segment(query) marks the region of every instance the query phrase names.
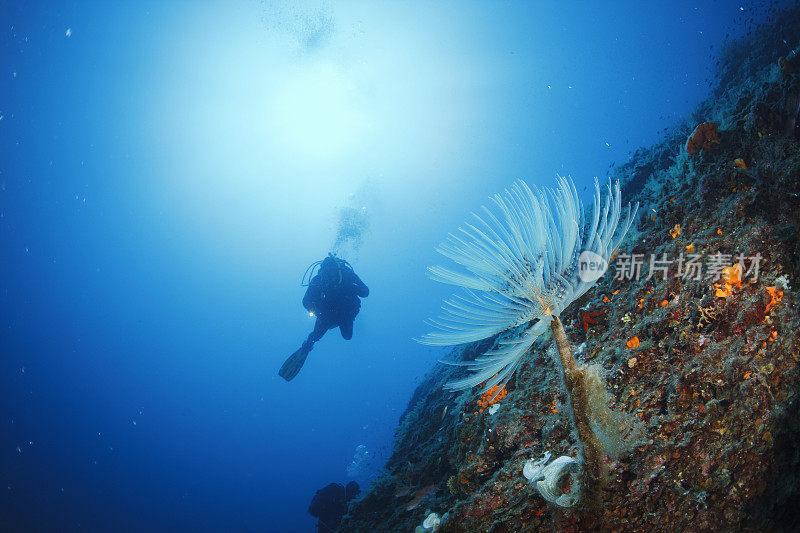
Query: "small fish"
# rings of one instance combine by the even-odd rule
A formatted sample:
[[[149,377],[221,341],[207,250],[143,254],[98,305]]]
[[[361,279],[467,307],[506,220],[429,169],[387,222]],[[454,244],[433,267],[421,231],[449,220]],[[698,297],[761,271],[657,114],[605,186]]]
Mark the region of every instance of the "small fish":
[[[399,486],[394,495],[397,498],[407,495],[410,493],[413,487],[410,485],[405,485],[400,487]]]
[[[407,504],[406,509],[410,511],[418,507],[421,502],[428,496],[434,492],[438,489],[438,485],[430,485],[417,490],[414,494],[414,496],[411,501]]]

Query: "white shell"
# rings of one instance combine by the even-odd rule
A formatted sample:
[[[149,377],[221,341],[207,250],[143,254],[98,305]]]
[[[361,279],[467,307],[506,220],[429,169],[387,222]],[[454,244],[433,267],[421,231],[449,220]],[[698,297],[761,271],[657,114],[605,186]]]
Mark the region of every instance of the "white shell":
[[[422,527],[427,531],[431,530],[435,531],[441,523],[441,519],[438,513],[432,512],[425,518]]]
[[[495,414],[500,408],[500,406],[499,404],[495,404],[489,407],[488,414],[491,415]]]
[[[577,462],[574,458],[567,456],[560,456],[541,470],[540,475],[543,479],[536,483],[537,489],[544,499],[561,507],[569,507],[575,504],[578,498],[578,490],[575,488],[568,494],[559,494],[558,485],[564,477],[577,468]],[[573,487],[577,487],[574,483]]]
[[[529,459],[525,464],[523,468],[523,476],[530,482],[535,482],[543,477],[541,473],[545,465],[549,460],[551,456],[550,452],[546,452],[541,460],[536,461],[533,459]]]

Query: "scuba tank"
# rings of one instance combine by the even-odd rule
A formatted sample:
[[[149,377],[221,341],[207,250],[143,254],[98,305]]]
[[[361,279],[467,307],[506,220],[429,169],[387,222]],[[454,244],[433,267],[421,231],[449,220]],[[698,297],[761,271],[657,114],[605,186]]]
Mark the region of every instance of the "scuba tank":
[[[310,284],[310,282],[318,272],[321,265],[324,260],[319,260],[310,264],[307,268],[301,280],[301,286],[306,287]],[[337,257],[333,252],[329,252],[326,259],[330,258],[334,260],[339,272],[339,284],[341,283],[342,277],[341,269],[345,268],[353,271],[352,266],[344,259]]]

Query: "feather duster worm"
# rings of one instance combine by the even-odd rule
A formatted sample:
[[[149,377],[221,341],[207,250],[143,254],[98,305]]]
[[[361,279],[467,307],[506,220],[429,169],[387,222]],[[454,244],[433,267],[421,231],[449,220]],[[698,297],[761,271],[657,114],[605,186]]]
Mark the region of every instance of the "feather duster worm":
[[[438,329],[418,339],[423,344],[446,346],[478,341],[505,332],[510,332],[488,352],[473,361],[460,363],[474,372],[471,376],[446,384],[451,390],[463,390],[482,384],[484,392],[496,386],[501,391],[531,347],[550,326],[551,320],[594,285],[597,280],[580,275],[578,260],[582,252],[588,252],[605,266],[632,223],[637,208],[628,206],[626,220],[618,232],[622,205],[619,183],[607,185],[608,195],[601,209],[600,187],[596,179],[592,219],[585,225],[583,208],[571,179],[558,177],[558,189],[531,189],[521,180],[503,194],[491,197],[495,209],[485,207],[437,248],[439,252],[468,271],[462,272],[439,266],[428,268],[431,279],[465,288],[463,292],[444,302],[442,316],[428,322]]]
[[[572,181],[559,177],[559,189],[533,191],[521,180],[503,194],[492,197],[497,213],[484,206],[481,215],[473,214],[473,219],[439,247],[438,251],[466,269],[469,274],[435,266],[429,269],[432,279],[463,287],[465,293],[445,302],[442,317],[430,322],[440,330],[424,336],[420,341],[431,345],[452,345],[475,341],[506,332],[489,352],[469,362],[459,363],[473,372],[470,376],[447,384],[451,390],[463,390],[482,384],[484,393],[490,389],[502,390],[534,343],[548,329],[552,330],[583,456],[583,491],[588,509],[598,509],[601,500],[602,446],[599,438],[610,412],[598,367],[578,364],[573,356],[559,316],[570,304],[591,288],[604,271],[608,262],[632,223],[637,207],[628,207],[626,221],[618,233],[622,203],[619,184],[609,185],[607,198],[601,211],[600,187],[595,179],[594,214],[588,225],[584,225],[584,213]],[[588,273],[582,266],[587,257],[602,264],[599,274],[593,268]]]

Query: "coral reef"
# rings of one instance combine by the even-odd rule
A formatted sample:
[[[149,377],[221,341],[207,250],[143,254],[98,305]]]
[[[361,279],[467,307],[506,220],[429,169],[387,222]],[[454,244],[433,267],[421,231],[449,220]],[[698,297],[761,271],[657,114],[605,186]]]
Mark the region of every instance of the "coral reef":
[[[717,130],[717,124],[709,122],[704,122],[697,126],[687,140],[685,148],[687,153],[693,155],[705,151],[710,150],[714,144],[719,144],[720,141]]]
[[[477,414],[487,408],[499,407],[497,404],[506,396],[507,392],[504,388],[499,388],[497,384],[484,392],[477,401],[477,404],[479,411],[474,414]]]
[[[712,96],[657,145],[636,151],[629,162],[616,168],[625,201],[640,201],[640,223],[631,229],[605,276],[561,315],[566,336],[575,343],[574,356],[587,373],[588,423],[597,437],[602,480],[601,505],[593,512],[550,504],[522,474],[526,463],[546,455],[577,458],[581,447],[553,351],[535,347],[520,358],[518,372],[505,384],[499,410],[475,408],[483,388],[452,392],[441,387],[466,375],[463,366],[436,366],[416,390],[398,426],[393,452],[380,479],[352,506],[339,531],[414,531],[432,512],[441,517],[438,532],[585,531],[792,531],[800,519],[800,369],[800,319],[795,288],[800,278],[800,145],[793,132],[800,92],[800,75],[777,64],[800,39],[800,7],[792,7],[745,39],[725,46]],[[693,155],[686,152],[685,141],[697,124],[715,122],[719,141]],[[449,359],[469,363],[495,346],[497,337],[453,349]],[[556,499],[572,491],[568,476],[559,476],[547,490]],[[603,321],[585,321],[587,311],[603,313]]]

